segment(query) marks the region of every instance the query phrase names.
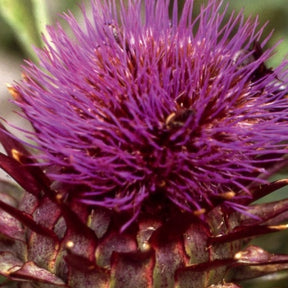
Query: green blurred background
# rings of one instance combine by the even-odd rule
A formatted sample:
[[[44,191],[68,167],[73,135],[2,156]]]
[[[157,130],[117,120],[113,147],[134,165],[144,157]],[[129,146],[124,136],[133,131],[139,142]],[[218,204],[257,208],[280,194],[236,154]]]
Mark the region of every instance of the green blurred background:
[[[0,98],[0,116],[17,126],[29,127],[15,112],[16,108],[8,101],[9,97],[6,87],[6,83],[11,83],[15,80],[19,80],[21,75],[21,66],[25,58],[35,59],[35,55],[32,48],[33,45],[37,46],[41,46],[40,32],[44,32],[46,24],[52,24],[58,21],[63,22],[58,16],[60,12],[70,10],[76,15],[80,13],[79,4],[80,0],[0,0]],[[269,45],[271,46],[282,39],[282,43],[278,47],[276,52],[269,62],[268,66],[275,66],[280,63],[283,58],[288,52],[288,0],[224,0],[225,3],[230,3],[228,11],[244,9],[245,15],[259,15],[260,23],[264,24],[266,21],[270,21],[266,29],[267,33],[274,29],[274,33]],[[261,246],[271,252],[284,252],[288,253],[288,232],[282,232],[266,236],[257,240],[256,244]],[[288,283],[287,272],[280,274],[279,279],[270,281],[270,276],[265,278],[243,283],[243,288],[255,288],[261,286],[261,288],[288,288]],[[285,197],[287,190],[283,189],[265,200],[270,201]],[[287,177],[287,170],[275,176],[275,178],[282,178]],[[200,5],[208,0],[195,0],[196,4]],[[179,1],[179,5],[183,4],[183,0]],[[1,177],[7,177],[5,174]]]

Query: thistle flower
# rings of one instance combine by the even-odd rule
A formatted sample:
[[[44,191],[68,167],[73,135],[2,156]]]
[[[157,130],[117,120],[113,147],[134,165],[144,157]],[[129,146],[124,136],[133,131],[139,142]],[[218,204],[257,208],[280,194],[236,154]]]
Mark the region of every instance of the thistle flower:
[[[171,21],[168,12],[169,1],[146,1],[144,17],[141,11],[141,1],[131,1],[127,7],[121,6],[121,15],[117,17],[115,4],[107,3],[99,10],[99,4],[94,3],[92,23],[85,15],[86,32],[81,29],[71,14],[64,17],[70,25],[75,36],[73,42],[60,27],[49,30],[53,45],[46,42],[46,48],[39,52],[40,66],[28,62],[24,70],[26,80],[12,88],[17,95],[16,102],[23,110],[36,131],[32,137],[40,147],[44,164],[56,168],[48,173],[49,177],[67,186],[65,194],[86,204],[139,214],[144,202],[154,196],[162,195],[185,211],[192,212],[212,207],[220,198],[233,191],[234,199],[226,204],[235,208],[239,199],[251,198],[247,183],[264,183],[261,176],[267,174],[267,165],[282,160],[287,123],[287,112],[284,85],[276,79],[284,66],[282,65],[273,72],[263,66],[272,51],[258,52],[265,42],[258,44],[263,29],[257,30],[257,22],[243,22],[243,15],[234,16],[221,28],[225,13],[220,14],[218,1],[210,1],[197,20],[191,20],[193,1],[186,1],[182,15],[178,22],[176,2]],[[195,34],[191,33],[197,22],[200,26]],[[238,25],[238,32],[231,38],[232,30]]]
[[[80,27],[72,14],[63,15],[74,35],[70,38],[60,26],[48,29],[52,43],[44,39],[47,47],[38,51],[39,65],[26,61],[23,80],[9,88],[16,102],[35,130],[26,134],[34,141],[39,152],[33,156],[3,128],[1,136],[7,155],[1,155],[1,166],[27,191],[16,209],[0,200],[1,211],[14,219],[13,229],[7,229],[7,220],[3,220],[4,236],[16,242],[28,238],[27,245],[13,244],[20,247],[16,254],[7,248],[7,241],[0,246],[5,265],[0,272],[11,279],[26,279],[67,287],[237,287],[234,282],[287,268],[288,255],[272,255],[256,246],[245,246],[249,238],[261,234],[277,231],[287,227],[278,224],[285,220],[286,200],[271,204],[249,205],[255,200],[287,184],[287,179],[269,184],[268,177],[286,163],[287,143],[287,75],[286,61],[272,71],[265,63],[275,50],[265,49],[269,37],[261,41],[264,27],[259,27],[257,20],[244,20],[243,14],[233,15],[225,22],[227,8],[221,11],[221,1],[210,0],[197,17],[192,18],[193,0],[187,0],[178,20],[177,1],[174,1],[172,17],[168,16],[170,1],[133,0],[120,4],[120,13],[115,2],[106,0],[102,3],[92,2],[92,21],[83,9],[85,29]],[[32,271],[42,272],[40,276],[32,276]],[[7,196],[6,202],[11,205],[12,198]],[[39,257],[39,250],[47,256]],[[20,222],[26,227],[20,229]]]

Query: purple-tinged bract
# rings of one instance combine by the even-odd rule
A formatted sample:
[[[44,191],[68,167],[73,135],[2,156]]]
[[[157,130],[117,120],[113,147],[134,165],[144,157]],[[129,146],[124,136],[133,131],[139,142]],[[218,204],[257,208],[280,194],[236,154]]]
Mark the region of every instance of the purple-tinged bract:
[[[46,166],[49,177],[55,181],[69,199],[75,199],[90,205],[131,212],[135,218],[150,199],[165,199],[186,211],[198,214],[224,201],[227,207],[243,209],[242,203],[251,196],[253,185],[264,183],[273,164],[283,161],[287,139],[287,79],[283,75],[288,73],[284,62],[274,70],[266,68],[265,62],[270,56],[274,49],[263,49],[268,39],[261,39],[263,28],[259,27],[257,20],[245,20],[243,14],[233,15],[225,21],[226,8],[221,10],[221,1],[210,0],[197,17],[192,18],[193,0],[186,0],[180,18],[175,2],[171,17],[169,17],[169,0],[130,0],[118,6],[112,1],[92,1],[92,18],[83,10],[85,29],[80,26],[70,13],[64,17],[73,31],[71,38],[60,26],[49,28],[51,42],[46,41],[46,47],[39,52],[40,65],[28,62],[24,69],[25,79],[13,87],[17,102],[36,131],[31,135],[39,146],[41,163]]]

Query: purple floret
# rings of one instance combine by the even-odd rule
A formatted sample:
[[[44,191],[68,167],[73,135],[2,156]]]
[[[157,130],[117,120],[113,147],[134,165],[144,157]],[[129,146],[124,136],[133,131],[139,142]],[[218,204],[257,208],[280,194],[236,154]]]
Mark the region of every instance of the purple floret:
[[[37,157],[42,165],[46,166],[49,177],[58,183],[69,197],[93,206],[101,206],[118,211],[128,211],[137,216],[143,203],[156,195],[160,195],[185,211],[193,212],[212,207],[224,200],[227,205],[237,210],[243,198],[252,197],[250,189],[254,184],[266,183],[272,164],[282,162],[288,138],[287,127],[287,68],[284,62],[272,71],[264,63],[270,56],[274,49],[262,50],[269,39],[260,40],[264,27],[259,27],[257,20],[244,20],[243,14],[233,15],[225,22],[226,9],[222,12],[220,1],[210,0],[197,17],[192,19],[193,0],[186,0],[181,16],[177,19],[178,12],[175,4],[170,18],[169,15],[169,1],[139,0],[127,0],[128,4],[121,4],[120,14],[114,2],[106,0],[102,6],[97,0],[92,2],[92,17],[90,21],[83,8],[85,28],[80,27],[75,18],[70,14],[64,16],[73,33],[71,37],[59,26],[48,29],[52,42],[46,41],[46,47],[38,53],[40,61],[39,65],[28,62],[24,69],[25,79],[14,87],[19,97],[15,100],[35,129],[32,137],[39,147],[40,152]]]

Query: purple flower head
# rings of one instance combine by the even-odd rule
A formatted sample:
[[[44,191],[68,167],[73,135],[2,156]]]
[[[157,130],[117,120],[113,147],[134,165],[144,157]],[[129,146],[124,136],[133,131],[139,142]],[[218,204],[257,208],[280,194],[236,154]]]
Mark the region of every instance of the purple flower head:
[[[67,197],[93,206],[101,206],[118,211],[129,211],[136,217],[146,203],[153,199],[160,198],[179,207],[185,211],[198,214],[222,202],[227,206],[238,210],[243,199],[253,197],[250,188],[254,185],[264,183],[273,164],[282,161],[288,137],[287,128],[287,79],[283,76],[287,70],[284,63],[274,70],[268,69],[264,63],[270,56],[274,49],[263,50],[269,37],[260,41],[264,27],[259,28],[257,20],[245,20],[241,13],[224,20],[227,9],[221,10],[221,1],[210,0],[197,17],[192,18],[193,0],[187,0],[179,18],[175,0],[171,18],[169,14],[170,0],[129,0],[118,7],[115,2],[106,0],[102,4],[98,1],[92,1],[92,19],[83,11],[85,28],[80,27],[72,15],[64,15],[74,34],[70,38],[60,26],[48,29],[52,42],[46,41],[46,47],[38,53],[40,61],[39,66],[27,61],[24,80],[15,85],[16,101],[36,131],[31,136],[36,142],[41,153],[37,156],[41,164],[46,166],[49,177],[59,184]]]

